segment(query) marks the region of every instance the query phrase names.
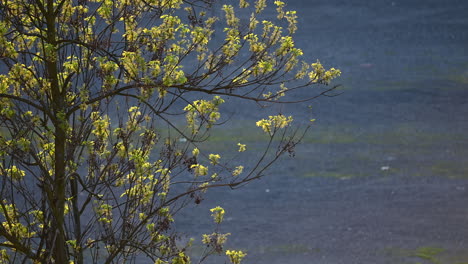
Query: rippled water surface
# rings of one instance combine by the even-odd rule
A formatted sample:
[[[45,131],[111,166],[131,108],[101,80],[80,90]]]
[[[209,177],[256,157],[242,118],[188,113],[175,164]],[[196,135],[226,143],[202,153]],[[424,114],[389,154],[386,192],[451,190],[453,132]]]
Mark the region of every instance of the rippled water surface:
[[[224,206],[228,215],[223,229],[231,234],[228,246],[245,249],[248,253],[245,263],[265,264],[294,263],[468,263],[468,103],[468,1],[400,0],[308,1],[290,0],[288,7],[298,10],[300,25],[296,43],[310,60],[320,59],[326,66],[340,68],[343,74],[339,82],[343,84],[342,95],[332,98],[320,98],[312,103],[317,122],[301,146],[296,151],[296,158],[285,158],[272,170],[270,175],[239,190],[217,190],[208,194],[202,204],[185,211],[182,221],[176,224],[188,236],[197,236],[212,229],[208,208],[218,205]],[[241,127],[218,132],[228,134],[225,138],[249,138],[250,134]],[[233,109],[244,116],[246,123],[257,117],[249,110]],[[212,259],[212,263],[224,263],[224,259]]]

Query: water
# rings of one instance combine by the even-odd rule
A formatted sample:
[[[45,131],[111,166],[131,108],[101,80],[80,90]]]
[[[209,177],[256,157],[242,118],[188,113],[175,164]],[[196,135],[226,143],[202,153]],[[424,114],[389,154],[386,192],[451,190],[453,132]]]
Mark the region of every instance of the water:
[[[468,200],[468,139],[466,132],[468,123],[468,2],[455,0],[443,1],[423,0],[387,1],[345,0],[313,1],[289,0],[287,6],[298,11],[300,29],[296,38],[297,46],[301,47],[309,60],[319,59],[327,66],[340,68],[343,73],[341,80],[343,94],[333,98],[320,98],[312,103],[317,122],[294,158],[283,159],[268,176],[239,190],[216,190],[208,194],[204,202],[185,211],[184,216],[178,227],[190,237],[212,230],[208,209],[217,205],[225,207],[228,218],[224,225],[225,231],[232,233],[228,246],[247,250],[248,254],[245,263],[267,264],[292,263],[438,263],[457,263],[468,262],[468,209],[466,205]],[[252,112],[239,110],[246,120],[254,119]],[[211,263],[224,263],[224,259],[213,259]]]

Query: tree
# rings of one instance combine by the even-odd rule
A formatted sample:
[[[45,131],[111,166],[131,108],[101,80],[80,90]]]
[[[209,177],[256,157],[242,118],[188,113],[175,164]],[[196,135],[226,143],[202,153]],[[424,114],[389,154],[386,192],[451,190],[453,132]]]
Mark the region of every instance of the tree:
[[[147,258],[156,263],[190,263],[189,259],[170,227],[177,211],[189,201],[199,203],[204,192],[211,188],[225,186],[233,188],[263,176],[266,169],[283,154],[291,152],[303,134],[292,127],[292,116],[273,115],[256,123],[265,133],[269,144],[255,163],[244,165],[228,162],[202,146],[212,127],[223,123],[220,107],[230,97],[261,104],[285,103],[310,100],[333,89],[325,86],[341,72],[333,68],[327,70],[318,62],[310,64],[300,60],[302,51],[294,46],[293,35],[296,30],[296,15],[294,11],[286,11],[284,2],[275,1],[276,22],[258,19],[266,7],[266,0],[258,0],[253,3],[241,0],[235,5],[220,5],[208,0],[0,0],[0,143],[0,263],[31,261],[35,263],[117,263],[134,261],[137,256]],[[202,237],[211,250],[207,253],[222,252],[226,234],[216,233]],[[288,101],[288,96],[298,90],[307,89],[314,84],[324,87],[309,98]],[[244,252],[230,250],[225,252],[232,263],[240,263]],[[224,209],[212,208],[213,216],[217,225],[222,221]],[[238,143],[239,155],[248,155],[244,144]],[[221,16],[210,16],[216,8],[221,8]]]

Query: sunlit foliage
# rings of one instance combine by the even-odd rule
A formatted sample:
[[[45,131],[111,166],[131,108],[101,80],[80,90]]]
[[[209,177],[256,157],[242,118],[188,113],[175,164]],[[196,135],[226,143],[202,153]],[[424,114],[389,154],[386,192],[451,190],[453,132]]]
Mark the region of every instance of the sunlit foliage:
[[[237,187],[265,175],[265,170],[283,154],[292,153],[307,127],[300,131],[294,128],[292,116],[272,115],[255,123],[264,131],[268,144],[256,155],[242,142],[230,148],[240,156],[248,155],[253,164],[241,164],[209,149],[204,145],[213,127],[225,123],[222,113],[229,97],[262,105],[309,100],[334,89],[326,86],[342,72],[333,68],[328,70],[318,61],[311,64],[302,60],[303,51],[294,45],[294,34],[297,30],[297,16],[282,1],[250,0],[231,1],[193,0],[0,0],[0,263],[18,262],[37,263],[131,263],[143,258],[155,263],[189,264],[191,259],[186,250],[191,243],[185,244],[178,240],[173,225],[176,213],[190,201],[200,203],[205,192],[214,187]],[[222,248],[229,234],[216,232],[203,235],[199,242],[210,248],[201,259],[211,254],[223,254],[234,264],[238,264],[246,256],[245,252]],[[224,209],[217,207],[211,210],[215,225],[223,221]],[[294,99],[288,95],[309,88],[308,98]],[[262,13],[269,8],[277,13],[272,18]]]

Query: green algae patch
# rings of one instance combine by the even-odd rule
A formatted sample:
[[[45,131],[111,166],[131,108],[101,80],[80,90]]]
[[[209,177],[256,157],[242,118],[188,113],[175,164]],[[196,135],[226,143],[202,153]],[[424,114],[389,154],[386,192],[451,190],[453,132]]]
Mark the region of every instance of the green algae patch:
[[[382,252],[386,257],[392,259],[394,263],[416,264],[420,263],[421,264],[468,264],[468,253],[464,251],[460,250],[451,250],[435,246],[424,246],[414,249],[396,248],[385,248]]]
[[[442,264],[438,258],[437,257],[438,255],[444,251],[445,250],[441,248],[431,247],[420,247],[410,254],[410,256],[412,256],[416,257],[429,261],[434,264]]]
[[[429,131],[425,129],[421,128],[420,124],[416,123],[399,123],[388,129],[381,131],[376,131],[365,133],[362,137],[365,141],[372,144],[389,145],[405,145],[419,147],[431,147],[447,141],[456,142],[468,143],[466,136],[467,135],[455,133],[440,132],[432,130]]]
[[[404,263],[415,263],[413,264],[422,263],[418,261],[426,261],[423,263],[438,264],[442,264],[438,257],[441,253],[445,251],[444,249],[436,247],[419,247],[421,248],[414,249],[392,248],[388,248],[384,250],[385,255],[389,257],[397,259],[400,261],[409,261],[413,260],[418,262],[402,262]]]
[[[343,132],[337,129],[335,130],[314,130],[305,137],[303,141],[304,143],[319,144],[348,144],[355,143],[359,141],[358,137],[352,132]]]
[[[433,147],[444,143],[468,144],[468,139],[465,134],[461,133],[441,131],[425,128],[419,122],[409,123],[399,123],[383,127],[369,127],[365,130],[361,127],[353,124],[331,125],[313,125],[302,140],[302,143],[311,144],[351,144],[386,145],[405,145],[415,147]],[[257,142],[265,142],[270,139],[262,130],[250,122],[244,125],[240,124],[228,127],[213,128],[210,132],[208,142],[227,142],[234,141]]]
[[[362,127],[354,125],[344,125],[322,126],[313,127],[303,140],[304,143],[327,144],[343,144],[362,143],[370,145],[402,145],[416,147],[433,147],[441,144],[441,142],[445,143],[450,142],[460,144],[468,144],[468,139],[465,134],[454,132],[439,131],[429,128],[424,128],[424,124],[416,122],[403,122],[381,127],[367,127],[364,131]]]
[[[448,77],[449,80],[460,84],[467,85],[468,85],[468,70],[464,71],[460,71],[450,74]]]
[[[434,163],[430,168],[431,173],[435,175],[443,176],[451,178],[467,178],[468,176],[468,168],[462,164],[458,162],[446,160],[444,161],[439,161]]]
[[[335,125],[324,128],[313,129],[297,150],[296,160],[298,165],[296,176],[306,178],[319,177],[343,179],[370,176],[390,177],[394,175],[429,176],[452,178],[468,178],[468,169],[466,165],[468,161],[468,138],[457,130],[445,131],[439,128],[430,128],[419,122],[400,122],[389,126],[373,126],[365,130],[355,125]]]

